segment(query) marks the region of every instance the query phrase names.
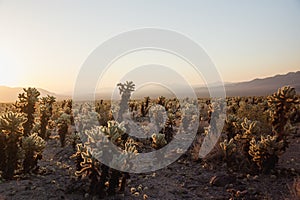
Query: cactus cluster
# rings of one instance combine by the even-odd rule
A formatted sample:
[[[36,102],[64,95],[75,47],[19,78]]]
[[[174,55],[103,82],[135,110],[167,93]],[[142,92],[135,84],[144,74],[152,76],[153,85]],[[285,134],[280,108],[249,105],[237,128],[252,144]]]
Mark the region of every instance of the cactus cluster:
[[[42,152],[45,147],[45,141],[35,133],[27,136],[24,134],[24,130],[23,125],[27,120],[24,114],[10,111],[5,113],[0,116],[0,171],[2,171],[2,177],[6,179],[12,179],[14,175],[16,170],[21,171],[28,173],[37,168],[37,162],[41,157]]]
[[[277,141],[283,140],[284,144],[283,149],[284,147],[284,149],[288,147],[288,136],[291,132],[290,115],[290,113],[295,106],[295,104],[299,103],[299,100],[296,94],[295,88],[293,88],[289,86],[284,86],[284,87],[277,89],[279,90],[272,95],[268,97],[268,102],[270,109],[270,116],[271,114],[272,123],[273,135],[277,135]]]
[[[248,110],[254,108],[251,112],[256,112],[256,108],[259,106],[263,112],[263,116],[266,112],[270,114],[268,119],[257,117],[253,117],[263,121],[250,120],[245,117],[242,122],[235,114],[232,114],[227,117],[224,129],[227,139],[220,143],[220,146],[224,156],[224,158],[230,166],[241,164],[238,168],[240,168],[242,164],[248,169],[256,170],[257,168],[264,173],[268,173],[275,168],[281,154],[284,153],[288,145],[288,138],[293,131],[293,128],[290,121],[291,116],[291,112],[299,102],[299,101],[296,95],[295,89],[289,86],[285,86],[278,89],[278,91],[267,97],[267,102],[260,98],[254,98],[239,100],[236,104],[241,107],[237,110],[238,113],[241,108]],[[252,108],[247,109],[244,105],[244,102]],[[264,124],[268,124],[269,121],[270,125],[261,125]],[[272,126],[272,130],[268,128]]]
[[[278,143],[277,136],[272,136],[268,135],[265,137],[266,136],[261,136],[260,140],[257,141],[254,137],[250,142],[249,153],[249,154],[252,158],[253,162],[254,162],[258,165],[259,169],[265,173],[269,173],[272,168],[273,170],[275,166],[278,161],[279,157],[283,152],[284,143],[281,139]]]
[[[91,182],[90,189],[89,193],[103,197],[107,195],[111,195],[116,193],[117,191],[124,192],[126,179],[129,177],[128,173],[121,172],[115,169],[122,169],[122,171],[126,171],[130,169],[131,165],[129,161],[137,152],[134,141],[132,139],[122,140],[126,130],[123,123],[119,123],[115,121],[109,121],[107,126],[95,126],[89,130],[85,130],[85,134],[88,136],[88,140],[83,144],[77,144],[78,151],[75,157],[81,156],[76,160],[80,161],[80,166],[77,170],[76,175],[81,177],[84,175],[90,178]],[[112,157],[108,157],[111,155],[104,154],[110,151],[109,143],[112,143],[118,147],[123,149],[122,154],[116,154]],[[109,166],[114,166],[114,168],[111,168],[100,162],[98,162],[103,159],[109,162]]]

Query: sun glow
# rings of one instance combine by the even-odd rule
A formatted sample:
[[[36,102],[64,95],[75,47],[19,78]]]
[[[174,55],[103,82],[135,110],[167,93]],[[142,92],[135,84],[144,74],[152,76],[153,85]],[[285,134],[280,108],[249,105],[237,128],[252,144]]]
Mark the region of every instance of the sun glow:
[[[21,82],[22,75],[22,71],[21,68],[17,67],[18,65],[16,61],[13,57],[6,54],[4,53],[6,52],[1,52],[0,55],[0,85],[19,86]]]

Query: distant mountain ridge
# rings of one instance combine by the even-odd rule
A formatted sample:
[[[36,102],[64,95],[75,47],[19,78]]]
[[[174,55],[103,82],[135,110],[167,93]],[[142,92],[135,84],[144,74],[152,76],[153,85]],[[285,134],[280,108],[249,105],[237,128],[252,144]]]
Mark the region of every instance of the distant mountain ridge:
[[[275,76],[264,78],[257,78],[250,81],[241,82],[235,83],[225,83],[224,85],[226,92],[226,96],[262,96],[269,95],[275,92],[279,88],[286,85],[289,85],[295,88],[297,93],[300,94],[300,71],[295,72],[290,72],[286,74],[275,75]],[[17,101],[18,94],[23,92],[23,87],[15,87],[15,88],[4,86],[0,86],[0,103],[13,102]],[[209,97],[209,93],[207,87],[201,86],[194,86],[194,89],[198,97]],[[48,94],[54,96],[59,100],[71,98],[71,95],[59,95],[40,88],[36,88],[40,91],[42,97]],[[106,91],[106,92],[96,94],[97,98],[110,98],[110,93]],[[155,91],[144,93],[136,95],[140,98],[150,95],[153,97],[155,96]],[[222,89],[219,83],[214,83],[210,87],[217,90]],[[183,90],[181,96],[185,94]],[[166,93],[165,96],[169,96]]]
[[[264,96],[272,94],[277,91],[277,89],[283,86],[288,85],[295,88],[297,93],[299,94],[300,92],[300,71],[296,71],[298,72],[290,72],[286,74],[281,74],[270,77],[264,78],[257,78],[250,81],[241,82],[235,83],[229,83],[224,85],[226,92],[226,96]],[[203,97],[209,95],[208,90],[206,87],[198,87],[194,90],[196,90],[197,96]],[[214,86],[216,87],[211,87],[214,89],[221,89],[221,86]]]
[[[17,99],[19,94],[24,92],[22,87],[14,87],[0,86],[0,103],[8,103],[15,102]],[[69,97],[62,95],[58,95],[54,93],[41,88],[37,88],[37,90],[41,93],[40,95],[41,97],[49,95],[54,96],[59,100],[64,99]]]

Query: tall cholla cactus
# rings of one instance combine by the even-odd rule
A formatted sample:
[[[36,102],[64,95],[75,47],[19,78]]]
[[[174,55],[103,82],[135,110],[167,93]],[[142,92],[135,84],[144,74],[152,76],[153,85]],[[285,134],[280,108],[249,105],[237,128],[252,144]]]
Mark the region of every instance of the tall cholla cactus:
[[[34,121],[35,105],[38,101],[39,100],[40,92],[35,88],[30,88],[30,87],[27,89],[23,88],[24,92],[24,93],[19,94],[18,99],[20,100],[18,101],[17,101],[15,105],[22,113],[26,114],[27,120],[23,125],[24,129],[24,135],[27,136],[29,135],[33,127]]]
[[[39,137],[37,133],[34,133],[27,137],[23,137],[22,140],[22,148],[25,154],[25,158],[23,162],[23,169],[25,173],[31,172],[29,171],[32,170],[37,167],[37,163],[42,157],[42,152],[44,149],[46,144],[44,140],[40,137]]]
[[[1,152],[0,165],[0,169],[2,172],[2,177],[6,179],[10,179],[12,178],[17,167],[18,157],[18,156],[20,149],[20,141],[23,134],[23,129],[22,125],[26,122],[26,119],[23,114],[16,113],[12,112],[7,112],[9,113],[3,114],[0,117],[0,148]]]
[[[117,86],[119,87],[119,91],[121,95],[120,109],[118,113],[118,117],[117,121],[119,122],[123,121],[123,114],[125,114],[128,110],[129,108],[128,103],[130,99],[131,95],[131,94],[135,89],[135,84],[131,81],[127,81],[123,84],[124,83],[118,83]]]
[[[40,120],[40,131],[39,136],[43,138],[44,139],[48,139],[49,136],[47,134],[47,126],[50,119],[52,115],[53,109],[53,103],[55,103],[55,97],[47,95],[47,97],[43,97],[41,98],[40,107],[40,115],[41,113]]]
[[[268,104],[271,109],[270,113],[272,118],[272,126],[273,132],[277,137],[277,141],[284,140],[284,149],[288,147],[287,136],[289,135],[291,126],[290,125],[290,111],[294,108],[295,104],[299,103],[299,99],[297,98],[295,89],[289,86],[285,86],[283,87],[278,89],[278,91],[272,95],[268,97]]]
[[[57,129],[59,130],[57,130],[60,137],[61,147],[64,147],[65,145],[65,139],[68,132],[68,127],[71,122],[70,115],[65,113],[62,113],[60,117],[58,118],[57,123]]]

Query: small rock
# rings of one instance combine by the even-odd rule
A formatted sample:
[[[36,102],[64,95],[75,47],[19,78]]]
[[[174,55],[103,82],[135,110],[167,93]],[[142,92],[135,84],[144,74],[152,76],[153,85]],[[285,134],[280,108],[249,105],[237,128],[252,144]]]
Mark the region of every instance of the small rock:
[[[132,187],[130,190],[133,195],[137,190],[135,189],[137,188]]]
[[[141,184],[140,184],[137,189],[140,193],[143,189]]]
[[[210,181],[211,182],[209,182],[211,186],[223,187],[227,185],[228,184],[234,183],[235,181],[235,177],[224,174],[223,175],[213,176]]]
[[[84,198],[88,198],[89,196],[89,194],[87,193],[85,193]]]
[[[143,197],[144,200],[147,200],[148,199],[148,195],[146,194],[144,194]]]

